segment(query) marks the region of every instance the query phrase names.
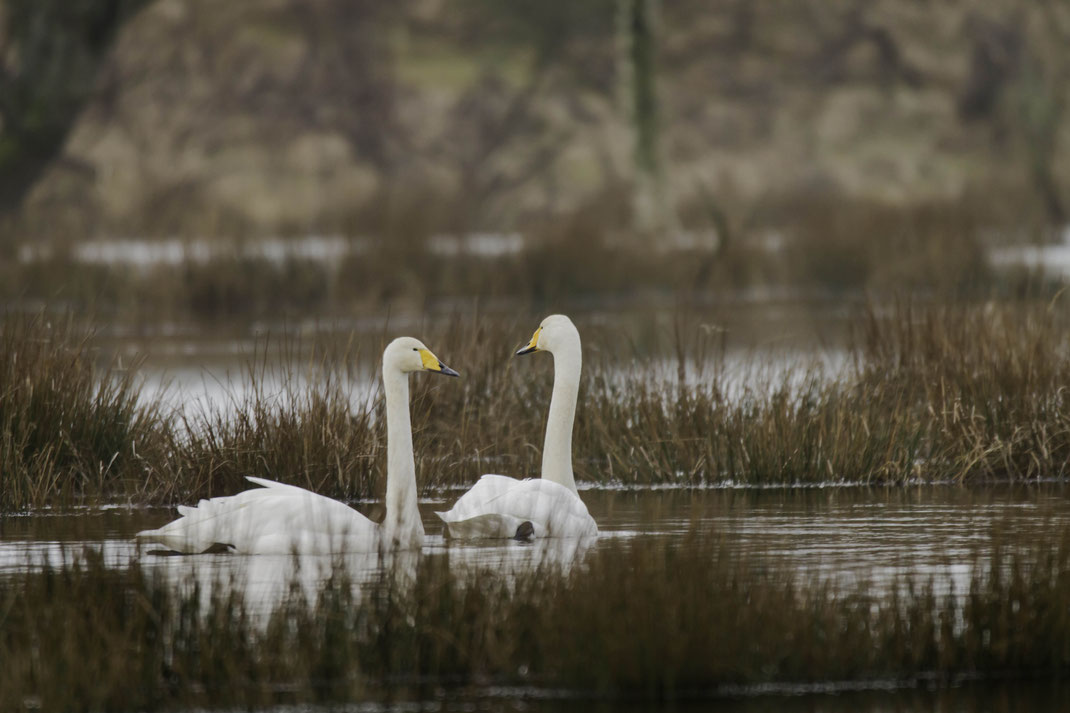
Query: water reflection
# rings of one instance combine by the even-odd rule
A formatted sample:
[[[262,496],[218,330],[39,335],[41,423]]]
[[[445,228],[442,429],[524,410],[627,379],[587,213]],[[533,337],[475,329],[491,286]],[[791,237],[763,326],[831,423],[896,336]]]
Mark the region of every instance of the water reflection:
[[[723,713],[1032,713],[1038,711],[1061,711],[1070,709],[1070,687],[1056,684],[965,682],[949,687],[931,686],[923,682],[872,685],[867,689],[831,685],[800,687],[776,691],[744,690],[715,697],[678,701],[668,704],[623,699],[597,700],[570,698],[562,691],[556,696],[534,690],[502,688],[458,692],[453,689],[440,689],[437,698],[417,697],[407,698],[398,690],[387,702],[364,701],[358,704],[287,706],[258,709],[264,713],[388,713],[499,711],[533,713],[660,713],[667,710],[676,713],[698,713],[713,710]]]
[[[364,586],[390,583],[399,590],[410,588],[415,581],[420,555],[418,551],[385,554],[311,555],[250,555],[224,554],[181,556],[144,555],[139,561],[145,571],[164,577],[186,595],[198,590],[202,605],[207,605],[213,595],[232,590],[242,592],[247,612],[267,616],[293,597],[303,598],[307,602],[314,603],[325,582],[335,577],[347,577],[356,599]]]
[[[421,551],[332,555],[246,555],[226,553],[185,556],[164,554],[158,550],[148,549],[136,554],[144,570],[163,577],[188,594],[196,587],[206,605],[213,593],[233,587],[242,592],[249,612],[269,614],[290,598],[298,596],[314,603],[323,584],[332,578],[345,577],[352,586],[354,594],[358,597],[363,587],[389,585],[396,591],[407,591],[415,582],[421,557],[442,557],[450,571],[469,581],[488,575],[503,577],[508,581],[525,572],[546,569],[567,574],[595,544],[596,538],[576,540],[544,540],[525,543],[512,541],[490,541],[483,544],[468,542],[462,544],[432,536]],[[110,562],[119,563],[113,546]],[[67,557],[76,555],[67,548]]]
[[[358,596],[364,586],[390,584],[393,589],[404,591],[415,583],[420,557],[443,557],[450,571],[470,581],[489,575],[511,579],[525,572],[546,569],[567,574],[591,549],[597,538],[574,540],[545,540],[526,543],[511,541],[492,541],[482,544],[467,542],[462,544],[431,536],[422,551],[333,555],[244,555],[229,553],[187,556],[170,556],[151,550],[142,553],[140,559],[143,569],[161,575],[187,593],[196,585],[205,602],[221,587],[238,586],[250,611],[267,614],[295,595],[303,596],[306,601],[314,602],[321,587],[331,577],[346,576]]]
[[[533,570],[548,570],[565,574],[581,564],[598,541],[598,536],[574,539],[546,539],[529,542],[518,542],[509,540],[467,541],[441,540],[442,545],[433,544],[424,550],[446,557],[450,571],[470,578],[490,572],[509,577]]]
[[[136,560],[147,574],[165,579],[186,595],[196,590],[205,605],[217,593],[233,587],[242,592],[248,611],[267,615],[290,597],[301,596],[313,603],[322,585],[332,577],[346,576],[358,596],[363,586],[389,583],[402,590],[414,583],[421,556],[442,558],[451,571],[470,579],[491,574],[508,579],[532,570],[549,570],[568,574],[596,546],[597,538],[524,542],[501,540],[456,542],[445,539],[441,534],[430,534],[422,551],[321,555],[247,555],[228,552],[179,556],[152,544],[139,546],[131,538],[134,531],[169,515],[159,511],[115,511],[77,513],[6,518],[0,526],[0,577],[20,571],[75,564],[89,548],[99,555],[102,563],[111,568],[125,568]],[[440,504],[425,503],[422,507],[429,534],[442,527],[431,511]]]
[[[1050,539],[1051,533],[1070,526],[1070,511],[1063,484],[1024,486],[992,485],[977,489],[955,486],[938,486],[882,488],[836,487],[608,492],[595,489],[584,491],[583,498],[607,535],[656,537],[679,542],[693,527],[722,535],[728,547],[754,562],[786,567],[804,578],[829,579],[848,590],[864,582],[877,591],[908,575],[922,581],[932,581],[937,594],[966,593],[976,555],[987,555],[997,534],[1004,547],[1021,548]]]
[[[849,590],[862,581],[879,590],[905,575],[932,580],[937,593],[965,593],[975,560],[989,551],[996,534],[1005,547],[1021,548],[1050,539],[1052,533],[1070,527],[1070,510],[1064,485],[990,486],[980,489],[946,486],[880,489],[855,488],[676,490],[584,490],[583,497],[600,528],[600,536],[591,540],[452,542],[445,540],[434,511],[453,498],[447,496],[420,504],[427,536],[422,555],[447,559],[449,568],[474,576],[490,570],[506,576],[540,567],[553,567],[567,573],[597,555],[601,545],[611,540],[642,538],[678,547],[693,528],[719,535],[730,549],[754,563],[786,567],[803,578],[831,579]],[[99,550],[108,566],[121,567],[139,555],[131,538],[136,530],[157,526],[174,515],[170,510],[118,509],[0,518],[0,575],[30,568],[67,563],[86,545]],[[241,578],[263,593],[262,603],[276,601],[281,583],[296,572],[306,592],[336,569],[333,557],[255,557],[227,554],[186,557],[157,557],[141,554],[141,563],[178,582],[194,577]],[[357,583],[382,575],[384,563],[372,556],[345,557],[345,568]]]

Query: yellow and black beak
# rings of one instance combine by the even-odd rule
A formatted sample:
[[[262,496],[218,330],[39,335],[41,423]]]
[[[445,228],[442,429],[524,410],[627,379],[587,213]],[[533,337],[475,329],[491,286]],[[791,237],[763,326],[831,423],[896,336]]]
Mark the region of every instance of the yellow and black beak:
[[[420,349],[420,354],[422,363],[425,370],[438,373],[449,376],[459,377],[459,373],[442,363],[433,353],[426,349]]]
[[[532,353],[538,350],[537,343],[542,327],[540,326],[533,335],[528,345],[522,348],[515,353],[516,356]]]

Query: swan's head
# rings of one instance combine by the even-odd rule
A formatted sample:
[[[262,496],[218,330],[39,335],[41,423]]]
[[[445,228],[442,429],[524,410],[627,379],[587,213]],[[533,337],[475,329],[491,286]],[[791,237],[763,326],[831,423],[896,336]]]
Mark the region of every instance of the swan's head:
[[[409,337],[399,337],[391,342],[384,351],[383,360],[384,368],[392,368],[404,373],[420,371],[428,371],[456,377],[458,373],[444,364],[419,340]]]
[[[528,345],[517,351],[516,356],[541,351],[547,351],[552,353],[556,350],[567,345],[579,345],[579,332],[570,319],[564,315],[557,314],[546,317],[534,333]]]

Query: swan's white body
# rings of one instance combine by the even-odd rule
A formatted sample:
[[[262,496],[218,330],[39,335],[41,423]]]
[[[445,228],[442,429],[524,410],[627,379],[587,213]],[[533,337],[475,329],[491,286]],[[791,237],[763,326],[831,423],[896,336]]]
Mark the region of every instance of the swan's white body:
[[[158,529],[139,532],[136,536],[139,541],[159,544],[178,552],[199,553],[217,544],[227,545],[236,552],[251,554],[329,554],[347,552],[368,552],[418,548],[423,544],[424,533],[417,503],[417,490],[409,408],[408,372],[424,370],[456,375],[417,340],[403,337],[393,341],[384,352],[383,371],[387,427],[387,478],[384,522],[380,525],[342,503],[299,487],[253,477],[247,479],[264,487],[245,491],[236,495],[203,500],[195,507],[179,506],[181,517]]]
[[[224,544],[240,553],[261,554],[367,552],[377,551],[381,542],[379,526],[345,504],[299,487],[250,476],[248,480],[264,487],[245,491],[235,495],[200,501],[197,506],[178,506],[181,517],[159,529],[139,532],[136,537],[142,541],[155,543],[179,552],[200,553],[217,544]]]
[[[554,359],[555,376],[542,457],[541,478],[521,480],[501,475],[486,474],[446,512],[436,513],[446,524],[449,535],[454,538],[508,538],[516,535],[521,524],[528,521],[533,525],[535,537],[583,537],[597,535],[597,526],[577,492],[572,466],[571,441],[582,363],[581,343],[578,332],[570,320],[562,315],[553,315],[545,319],[528,346],[517,354],[541,350],[552,352]]]
[[[597,525],[577,494],[561,485],[543,478],[520,480],[502,475],[486,474],[466,493],[458,500],[450,511],[436,514],[446,523],[450,537],[461,539],[476,538],[513,538],[524,521],[532,523],[535,537],[582,537],[598,535]]]

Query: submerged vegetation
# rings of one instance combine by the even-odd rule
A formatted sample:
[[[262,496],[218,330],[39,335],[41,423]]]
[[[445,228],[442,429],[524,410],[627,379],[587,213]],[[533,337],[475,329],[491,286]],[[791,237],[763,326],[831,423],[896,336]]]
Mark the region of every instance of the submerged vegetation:
[[[593,483],[672,484],[850,482],[881,483],[1063,478],[1070,460],[1070,411],[1064,386],[1070,382],[1070,363],[1064,319],[1054,305],[919,306],[907,304],[864,312],[853,320],[848,363],[835,375],[802,364],[743,382],[726,367],[726,354],[700,316],[678,318],[675,369],[659,359],[590,346],[612,338],[596,331],[590,337],[574,440],[577,478]],[[4,429],[0,507],[10,509],[114,499],[138,502],[176,502],[237,491],[248,474],[293,482],[339,498],[377,497],[383,468],[382,405],[377,389],[361,400],[349,394],[353,353],[318,352],[310,359],[307,379],[286,379],[279,394],[266,389],[255,362],[248,368],[249,395],[234,404],[233,414],[210,405],[172,415],[159,400],[137,398],[138,383],[131,370],[105,364],[69,320],[51,324],[43,318],[8,317],[2,327],[3,368],[0,413]],[[505,323],[489,317],[428,325],[426,339],[465,375],[459,383],[414,383],[413,420],[420,483],[427,489],[469,484],[485,471],[535,474],[550,390],[549,359],[509,360],[503,341],[524,339],[534,323]]]
[[[423,557],[406,573],[387,566],[381,580],[358,586],[337,570],[311,602],[297,586],[283,605],[266,614],[249,611],[239,588],[220,586],[207,593],[177,587],[135,562],[126,570],[109,569],[91,552],[74,564],[13,575],[0,592],[0,708],[7,710],[143,710],[181,706],[240,706],[414,696],[421,699],[500,686],[539,688],[569,695],[626,696],[661,700],[738,692],[739,687],[824,681],[948,685],[967,679],[1065,680],[1070,673],[1070,624],[1065,604],[1070,594],[1070,541],[1065,534],[1027,549],[1005,547],[995,532],[993,554],[974,557],[968,591],[935,594],[931,581],[900,579],[890,595],[873,593],[865,583],[844,590],[823,581],[805,581],[784,567],[754,564],[711,534],[694,532],[679,547],[645,539],[603,542],[568,574],[550,566],[519,573],[512,579],[490,572],[475,577],[450,569],[448,557]]]

